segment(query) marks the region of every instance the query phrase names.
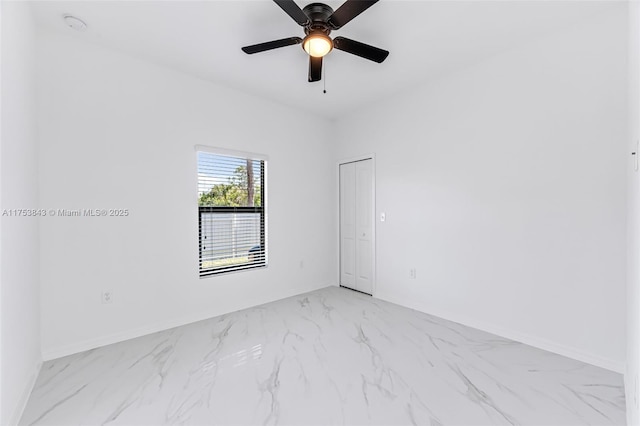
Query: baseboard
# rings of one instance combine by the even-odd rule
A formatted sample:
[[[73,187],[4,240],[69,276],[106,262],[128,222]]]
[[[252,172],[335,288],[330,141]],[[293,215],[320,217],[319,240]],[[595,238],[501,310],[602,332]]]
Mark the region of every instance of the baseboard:
[[[396,297],[378,293],[374,297],[458,323],[551,352],[619,373],[625,374],[625,363],[604,358],[564,345],[544,339],[476,320],[472,318],[424,306],[414,300],[403,300]],[[63,345],[43,350],[43,360],[46,361],[116,343],[158,332],[223,315],[234,311],[222,312],[202,312],[165,321],[158,322],[144,326],[67,345]],[[319,289],[328,286],[324,285],[299,293],[273,299],[261,303],[268,303]],[[27,388],[24,405],[29,395],[37,377],[37,373],[33,376],[33,381]],[[41,362],[36,370],[40,370]],[[248,306],[239,310],[252,307]]]
[[[541,338],[505,328],[497,325],[484,322],[465,316],[426,306],[414,300],[406,300],[385,294],[375,294],[376,298],[413,309],[470,327],[522,343],[547,351],[615,372],[621,374],[625,374],[625,363],[622,361],[617,361],[605,358],[571,347]]]
[[[57,346],[43,349],[43,359],[47,361],[120,342],[178,327],[237,311],[250,308],[257,305],[253,305],[227,311],[215,311],[201,312],[165,321],[161,321],[149,324],[144,326],[86,340],[70,344]],[[258,305],[269,303],[279,300],[295,296],[329,286],[330,284],[325,284],[317,287],[312,287],[304,292],[285,295],[259,303]]]
[[[9,426],[18,425],[28,401],[34,387],[43,363],[42,360],[36,363],[34,367],[33,372],[22,391],[20,398],[17,405],[14,409],[9,420],[10,421]]]
[[[177,327],[208,319],[219,315],[223,315],[229,312],[217,312],[195,314],[169,320],[157,322],[140,327],[85,340],[65,345],[56,346],[51,348],[43,349],[43,360],[47,361],[78,353],[120,342],[171,329]]]

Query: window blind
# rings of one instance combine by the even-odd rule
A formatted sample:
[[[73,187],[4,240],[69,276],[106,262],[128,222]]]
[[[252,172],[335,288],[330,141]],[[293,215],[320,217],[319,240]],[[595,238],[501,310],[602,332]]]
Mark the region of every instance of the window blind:
[[[198,151],[198,206],[199,228],[199,272],[201,277],[227,272],[263,267],[267,265],[265,217],[265,161],[237,156],[217,154],[212,152]]]

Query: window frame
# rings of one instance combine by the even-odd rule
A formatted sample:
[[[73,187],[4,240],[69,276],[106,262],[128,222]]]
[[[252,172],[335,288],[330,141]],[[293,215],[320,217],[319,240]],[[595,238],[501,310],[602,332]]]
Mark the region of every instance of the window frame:
[[[261,206],[245,207],[223,206],[200,206],[196,200],[198,211],[198,273],[200,279],[225,274],[253,270],[268,267],[267,226],[267,167],[268,157],[264,155],[246,152],[212,147],[200,145],[196,145],[196,170],[198,170],[198,153],[202,152],[215,155],[232,157],[255,161],[260,161],[260,178]],[[262,259],[256,262],[250,262],[242,264],[203,269],[202,266],[203,260],[202,213],[260,213],[260,242]],[[199,184],[199,179],[196,179],[197,185]]]

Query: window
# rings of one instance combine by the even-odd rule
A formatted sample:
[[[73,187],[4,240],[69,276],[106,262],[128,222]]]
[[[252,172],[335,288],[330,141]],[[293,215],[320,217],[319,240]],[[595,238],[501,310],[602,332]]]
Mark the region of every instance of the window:
[[[267,266],[266,247],[265,208],[265,174],[266,160],[259,156],[243,153],[229,153],[225,151],[213,151],[204,147],[197,147],[198,177],[199,256],[199,273],[201,277],[227,272]]]

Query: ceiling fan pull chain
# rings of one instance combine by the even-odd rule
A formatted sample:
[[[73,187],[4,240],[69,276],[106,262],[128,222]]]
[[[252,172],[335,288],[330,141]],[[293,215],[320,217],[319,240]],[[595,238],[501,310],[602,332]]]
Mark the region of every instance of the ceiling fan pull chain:
[[[323,93],[326,94],[326,81],[327,75],[326,71],[327,65],[326,67],[326,62],[325,60],[324,69],[323,87]]]

